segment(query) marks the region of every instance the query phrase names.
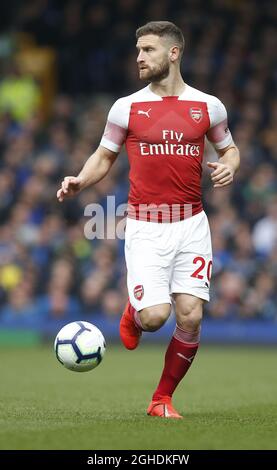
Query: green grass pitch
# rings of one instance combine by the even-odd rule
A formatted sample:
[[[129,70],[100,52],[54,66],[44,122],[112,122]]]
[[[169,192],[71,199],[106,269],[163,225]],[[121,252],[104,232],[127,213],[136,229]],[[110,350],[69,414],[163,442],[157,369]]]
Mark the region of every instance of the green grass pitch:
[[[43,347],[23,348],[1,348],[0,427],[0,449],[133,449],[177,449],[181,450],[202,449],[277,449],[277,378],[276,371],[277,361],[276,350],[269,348],[208,347],[202,346],[190,371],[175,393],[174,404],[184,416],[183,420],[166,420],[146,417],[146,408],[161,371],[165,346],[157,345],[150,346],[143,344],[138,350],[130,352],[119,346],[108,346],[106,355],[101,365],[92,372],[77,373],[66,370],[56,359],[51,345]]]

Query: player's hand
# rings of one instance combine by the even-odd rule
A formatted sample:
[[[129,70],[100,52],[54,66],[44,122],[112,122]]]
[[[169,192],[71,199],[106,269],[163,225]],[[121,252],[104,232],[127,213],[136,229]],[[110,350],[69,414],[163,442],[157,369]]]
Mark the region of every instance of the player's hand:
[[[76,195],[80,192],[81,189],[82,179],[81,177],[68,176],[66,177],[65,177],[61,184],[61,188],[57,191],[57,198],[59,202],[63,202],[66,198],[72,197]]]
[[[211,177],[213,184],[214,188],[227,186],[233,182],[234,172],[234,170],[228,165],[223,163],[217,162],[207,162],[208,167],[212,169]]]

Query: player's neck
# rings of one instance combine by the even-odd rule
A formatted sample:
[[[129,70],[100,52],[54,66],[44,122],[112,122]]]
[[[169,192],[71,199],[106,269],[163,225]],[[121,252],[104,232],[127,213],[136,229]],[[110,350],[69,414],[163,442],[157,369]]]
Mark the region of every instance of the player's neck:
[[[151,82],[150,86],[150,90],[154,93],[162,97],[169,96],[180,96],[184,91],[186,87],[186,85],[180,73],[177,76],[173,77],[169,75],[168,77],[158,82]]]

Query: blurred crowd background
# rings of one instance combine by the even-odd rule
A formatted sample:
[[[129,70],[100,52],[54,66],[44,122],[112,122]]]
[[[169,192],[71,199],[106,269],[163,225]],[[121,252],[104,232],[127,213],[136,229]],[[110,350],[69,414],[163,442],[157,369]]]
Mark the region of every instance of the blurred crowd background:
[[[277,2],[273,0],[256,1],[222,0],[90,0],[16,0],[1,5],[0,26],[0,270],[0,326],[30,326],[62,320],[91,319],[96,315],[119,319],[127,298],[123,240],[89,240],[84,237],[84,226],[88,221],[83,208],[94,201],[106,205],[106,195],[115,195],[117,205],[127,201],[128,187],[128,159],[123,150],[108,177],[76,198],[60,205],[56,200],[56,192],[64,176],[77,174],[86,160],[98,146],[110,106],[117,98],[131,93],[144,86],[138,79],[136,62],[135,29],[148,21],[166,19],[175,22],[184,32],[186,45],[182,68],[183,77],[188,84],[221,98],[228,111],[230,128],[241,153],[241,167],[233,185],[223,190],[212,190],[209,173],[204,161],[203,192],[204,205],[211,224],[214,258],[211,301],[206,307],[206,317],[214,321],[259,319],[265,322],[276,322],[277,278],[277,101],[276,94]]]

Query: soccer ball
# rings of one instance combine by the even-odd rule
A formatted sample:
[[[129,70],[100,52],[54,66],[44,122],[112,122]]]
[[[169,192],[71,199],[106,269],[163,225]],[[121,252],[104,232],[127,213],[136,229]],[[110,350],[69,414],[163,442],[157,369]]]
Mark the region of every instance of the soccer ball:
[[[68,324],[61,329],[57,335],[54,344],[54,348],[58,361],[68,369],[73,371],[82,372],[91,370],[98,366],[102,360],[105,353],[106,347],[105,340],[100,330],[92,324],[85,321],[77,321]]]

